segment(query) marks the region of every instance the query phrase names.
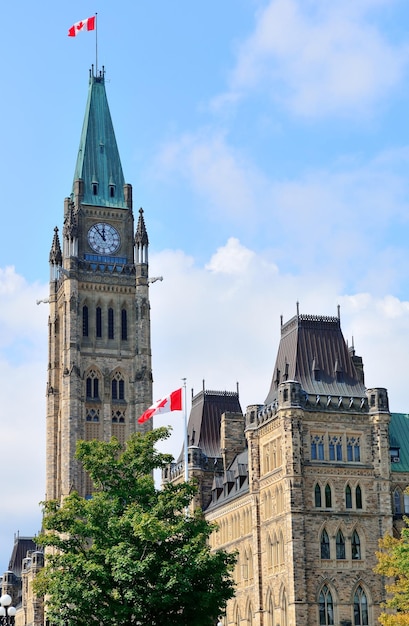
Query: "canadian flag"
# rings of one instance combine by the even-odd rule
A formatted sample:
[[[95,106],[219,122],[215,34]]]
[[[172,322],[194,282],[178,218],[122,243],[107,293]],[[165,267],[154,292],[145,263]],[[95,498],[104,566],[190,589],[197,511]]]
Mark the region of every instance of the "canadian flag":
[[[95,30],[95,16],[92,16],[76,23],[68,30],[68,37],[75,37],[78,33],[86,31],[90,31]]]
[[[164,413],[172,411],[182,411],[182,388],[172,392],[172,393],[166,397],[157,401],[150,407],[139,417],[138,422],[143,423],[151,418],[155,415]]]

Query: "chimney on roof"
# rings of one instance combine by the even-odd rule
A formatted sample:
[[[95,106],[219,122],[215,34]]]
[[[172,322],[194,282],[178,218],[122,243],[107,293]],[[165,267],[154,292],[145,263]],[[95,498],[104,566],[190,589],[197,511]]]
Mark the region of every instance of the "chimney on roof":
[[[221,415],[220,441],[221,451],[223,462],[223,468],[225,472],[235,457],[235,456],[244,450],[246,445],[246,441],[244,432],[245,424],[245,420],[243,414],[239,413],[226,412]]]

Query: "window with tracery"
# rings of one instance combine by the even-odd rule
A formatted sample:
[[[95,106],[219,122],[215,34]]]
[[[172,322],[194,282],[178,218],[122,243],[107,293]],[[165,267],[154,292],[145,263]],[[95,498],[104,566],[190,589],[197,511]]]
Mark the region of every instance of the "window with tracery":
[[[361,586],[358,586],[354,596],[354,626],[368,626],[369,623],[368,618],[368,604],[367,597],[364,591]]]
[[[319,622],[320,626],[330,626],[334,625],[334,611],[332,595],[330,590],[327,585],[324,585],[321,590],[319,596]]]
[[[99,381],[98,376],[95,370],[90,370],[87,376],[86,381],[86,396],[87,400],[95,400],[99,399]]]
[[[321,536],[320,545],[321,559],[330,559],[330,544],[329,537],[327,532],[324,528],[321,534]]]
[[[354,530],[351,540],[351,551],[352,559],[355,560],[360,560],[361,558],[361,545],[359,536],[356,530]]]
[[[114,312],[113,308],[108,308],[108,339],[114,339]]]
[[[314,493],[315,508],[321,508],[322,504],[321,487],[318,483],[315,486]]]
[[[123,401],[125,398],[125,387],[123,375],[121,373],[117,372],[112,379],[111,384],[111,390],[112,400],[117,401]]]
[[[355,492],[355,496],[356,508],[358,509],[362,509],[362,491],[360,485],[357,485]]]
[[[348,484],[345,489],[345,505],[347,509],[352,509],[352,491],[350,485]]]
[[[345,545],[345,541],[344,536],[341,530],[338,530],[336,537],[336,558],[340,560],[342,560],[346,558]]]
[[[401,498],[401,493],[399,489],[397,487],[394,492],[394,513],[398,515],[402,513]]]

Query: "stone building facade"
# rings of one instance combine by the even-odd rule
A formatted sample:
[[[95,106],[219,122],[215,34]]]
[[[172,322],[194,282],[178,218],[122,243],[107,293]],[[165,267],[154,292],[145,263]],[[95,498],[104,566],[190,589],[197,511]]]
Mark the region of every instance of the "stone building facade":
[[[212,547],[237,552],[238,558],[234,574],[237,590],[222,620],[226,626],[256,626],[375,625],[385,598],[384,580],[373,572],[379,538],[388,533],[398,532],[404,512],[409,512],[409,498],[402,493],[409,483],[409,416],[389,414],[387,391],[383,388],[369,389],[365,387],[362,359],[344,342],[339,317],[301,315],[297,309],[297,315],[281,327],[281,338],[270,389],[264,404],[250,406],[242,414],[237,393],[234,412],[223,412],[218,405],[226,392],[202,392],[195,397],[189,421],[189,476],[197,477],[200,493],[197,500],[207,519],[218,525],[211,538]],[[183,455],[178,461],[164,471],[163,482],[179,480],[183,472]]]
[[[137,419],[152,402],[152,385],[148,272],[148,238],[141,208],[135,233],[131,185],[125,183],[105,90],[103,70],[97,77],[90,73],[89,91],[71,195],[64,202],[62,247],[56,227],[50,253],[49,332],[49,355],[47,389],[46,480],[46,499],[62,498],[74,489],[87,498],[92,492],[92,485],[74,457],[77,440],[108,439],[114,435],[123,443],[133,431],[151,428],[151,422],[139,426]]]

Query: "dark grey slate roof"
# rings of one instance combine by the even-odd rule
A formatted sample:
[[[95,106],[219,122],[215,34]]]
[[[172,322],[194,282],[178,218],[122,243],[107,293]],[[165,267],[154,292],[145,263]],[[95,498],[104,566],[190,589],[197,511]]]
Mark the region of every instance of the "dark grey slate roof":
[[[242,413],[238,392],[204,390],[193,397],[191,410],[188,423],[188,445],[200,447],[204,455],[210,458],[221,458],[220,439],[221,415],[226,412],[237,413]],[[183,450],[178,460],[183,460]]]
[[[271,384],[265,403],[269,405],[276,401],[278,384],[287,380],[297,380],[306,393],[340,396],[361,397],[365,396],[365,387],[361,378],[354,365],[353,358],[353,352],[349,350],[343,337],[339,317],[330,317],[298,314],[281,327],[281,338]]]

